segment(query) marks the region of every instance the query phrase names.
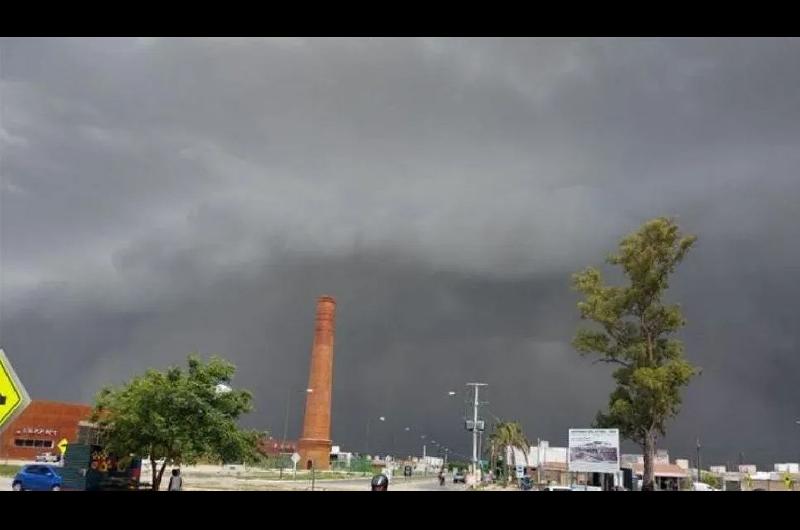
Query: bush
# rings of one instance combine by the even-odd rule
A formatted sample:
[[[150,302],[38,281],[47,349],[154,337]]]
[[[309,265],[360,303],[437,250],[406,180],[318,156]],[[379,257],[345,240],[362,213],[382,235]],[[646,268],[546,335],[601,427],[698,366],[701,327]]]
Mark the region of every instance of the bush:
[[[717,489],[721,489],[721,479],[717,476],[708,472],[701,472],[701,478],[700,482],[707,484],[713,488]]]

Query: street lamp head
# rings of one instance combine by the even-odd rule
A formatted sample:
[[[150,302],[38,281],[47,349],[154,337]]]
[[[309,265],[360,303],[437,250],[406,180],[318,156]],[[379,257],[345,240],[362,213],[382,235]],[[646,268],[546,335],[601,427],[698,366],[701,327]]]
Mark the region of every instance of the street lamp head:
[[[380,416],[379,419],[379,420],[383,422],[387,420],[386,419],[384,416]]]
[[[456,394],[456,392],[454,391],[449,391],[448,394],[450,396],[455,396]]]
[[[404,430],[408,432],[409,430],[410,432],[410,427],[405,427],[405,428]]]

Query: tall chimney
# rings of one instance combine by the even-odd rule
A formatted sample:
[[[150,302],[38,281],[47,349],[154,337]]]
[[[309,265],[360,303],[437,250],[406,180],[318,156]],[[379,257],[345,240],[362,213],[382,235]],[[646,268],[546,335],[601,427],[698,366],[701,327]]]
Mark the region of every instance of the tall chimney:
[[[298,451],[301,457],[301,465],[308,469],[326,470],[330,468],[331,434],[331,407],[333,363],[335,300],[329,296],[322,296],[317,301],[314,339],[312,349],[308,388],[302,436],[298,444]]]

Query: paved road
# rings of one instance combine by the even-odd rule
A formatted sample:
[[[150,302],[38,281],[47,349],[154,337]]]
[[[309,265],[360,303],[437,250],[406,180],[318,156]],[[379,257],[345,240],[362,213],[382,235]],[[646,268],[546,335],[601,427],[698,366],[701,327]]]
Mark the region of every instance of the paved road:
[[[401,476],[395,478],[390,482],[389,491],[465,491],[465,486],[461,484],[453,484],[451,479],[446,481],[444,485],[440,486],[435,476],[420,476],[407,478]],[[370,491],[371,477],[337,480],[324,480],[316,482],[315,489],[325,491]],[[310,483],[306,481],[274,481],[274,487],[265,488],[259,487],[252,487],[252,489],[284,489],[305,490],[310,489]],[[12,477],[6,477],[0,476],[0,491],[11,491]],[[200,487],[187,487],[187,490],[199,490],[207,488],[197,485]],[[213,486],[207,489],[218,489]]]
[[[435,476],[422,477],[424,476],[406,478],[401,476],[395,478],[389,483],[389,491],[465,491],[465,484],[453,484],[452,479],[448,481],[442,486],[439,485],[438,480]],[[316,487],[329,491],[369,491],[371,478],[359,479],[337,480],[327,480],[323,482],[319,482]]]
[[[405,483],[401,480],[395,480],[395,483],[390,485],[389,491],[466,491],[465,484],[454,484],[451,479],[445,481],[444,485],[440,486],[436,477],[429,477],[421,480],[412,480]]]

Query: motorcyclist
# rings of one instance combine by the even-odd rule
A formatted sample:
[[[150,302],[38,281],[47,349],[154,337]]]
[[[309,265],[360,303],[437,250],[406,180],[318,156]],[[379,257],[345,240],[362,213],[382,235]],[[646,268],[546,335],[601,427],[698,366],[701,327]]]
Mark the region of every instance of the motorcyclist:
[[[372,478],[371,485],[371,491],[388,491],[388,476],[381,474],[378,475],[376,475]]]

